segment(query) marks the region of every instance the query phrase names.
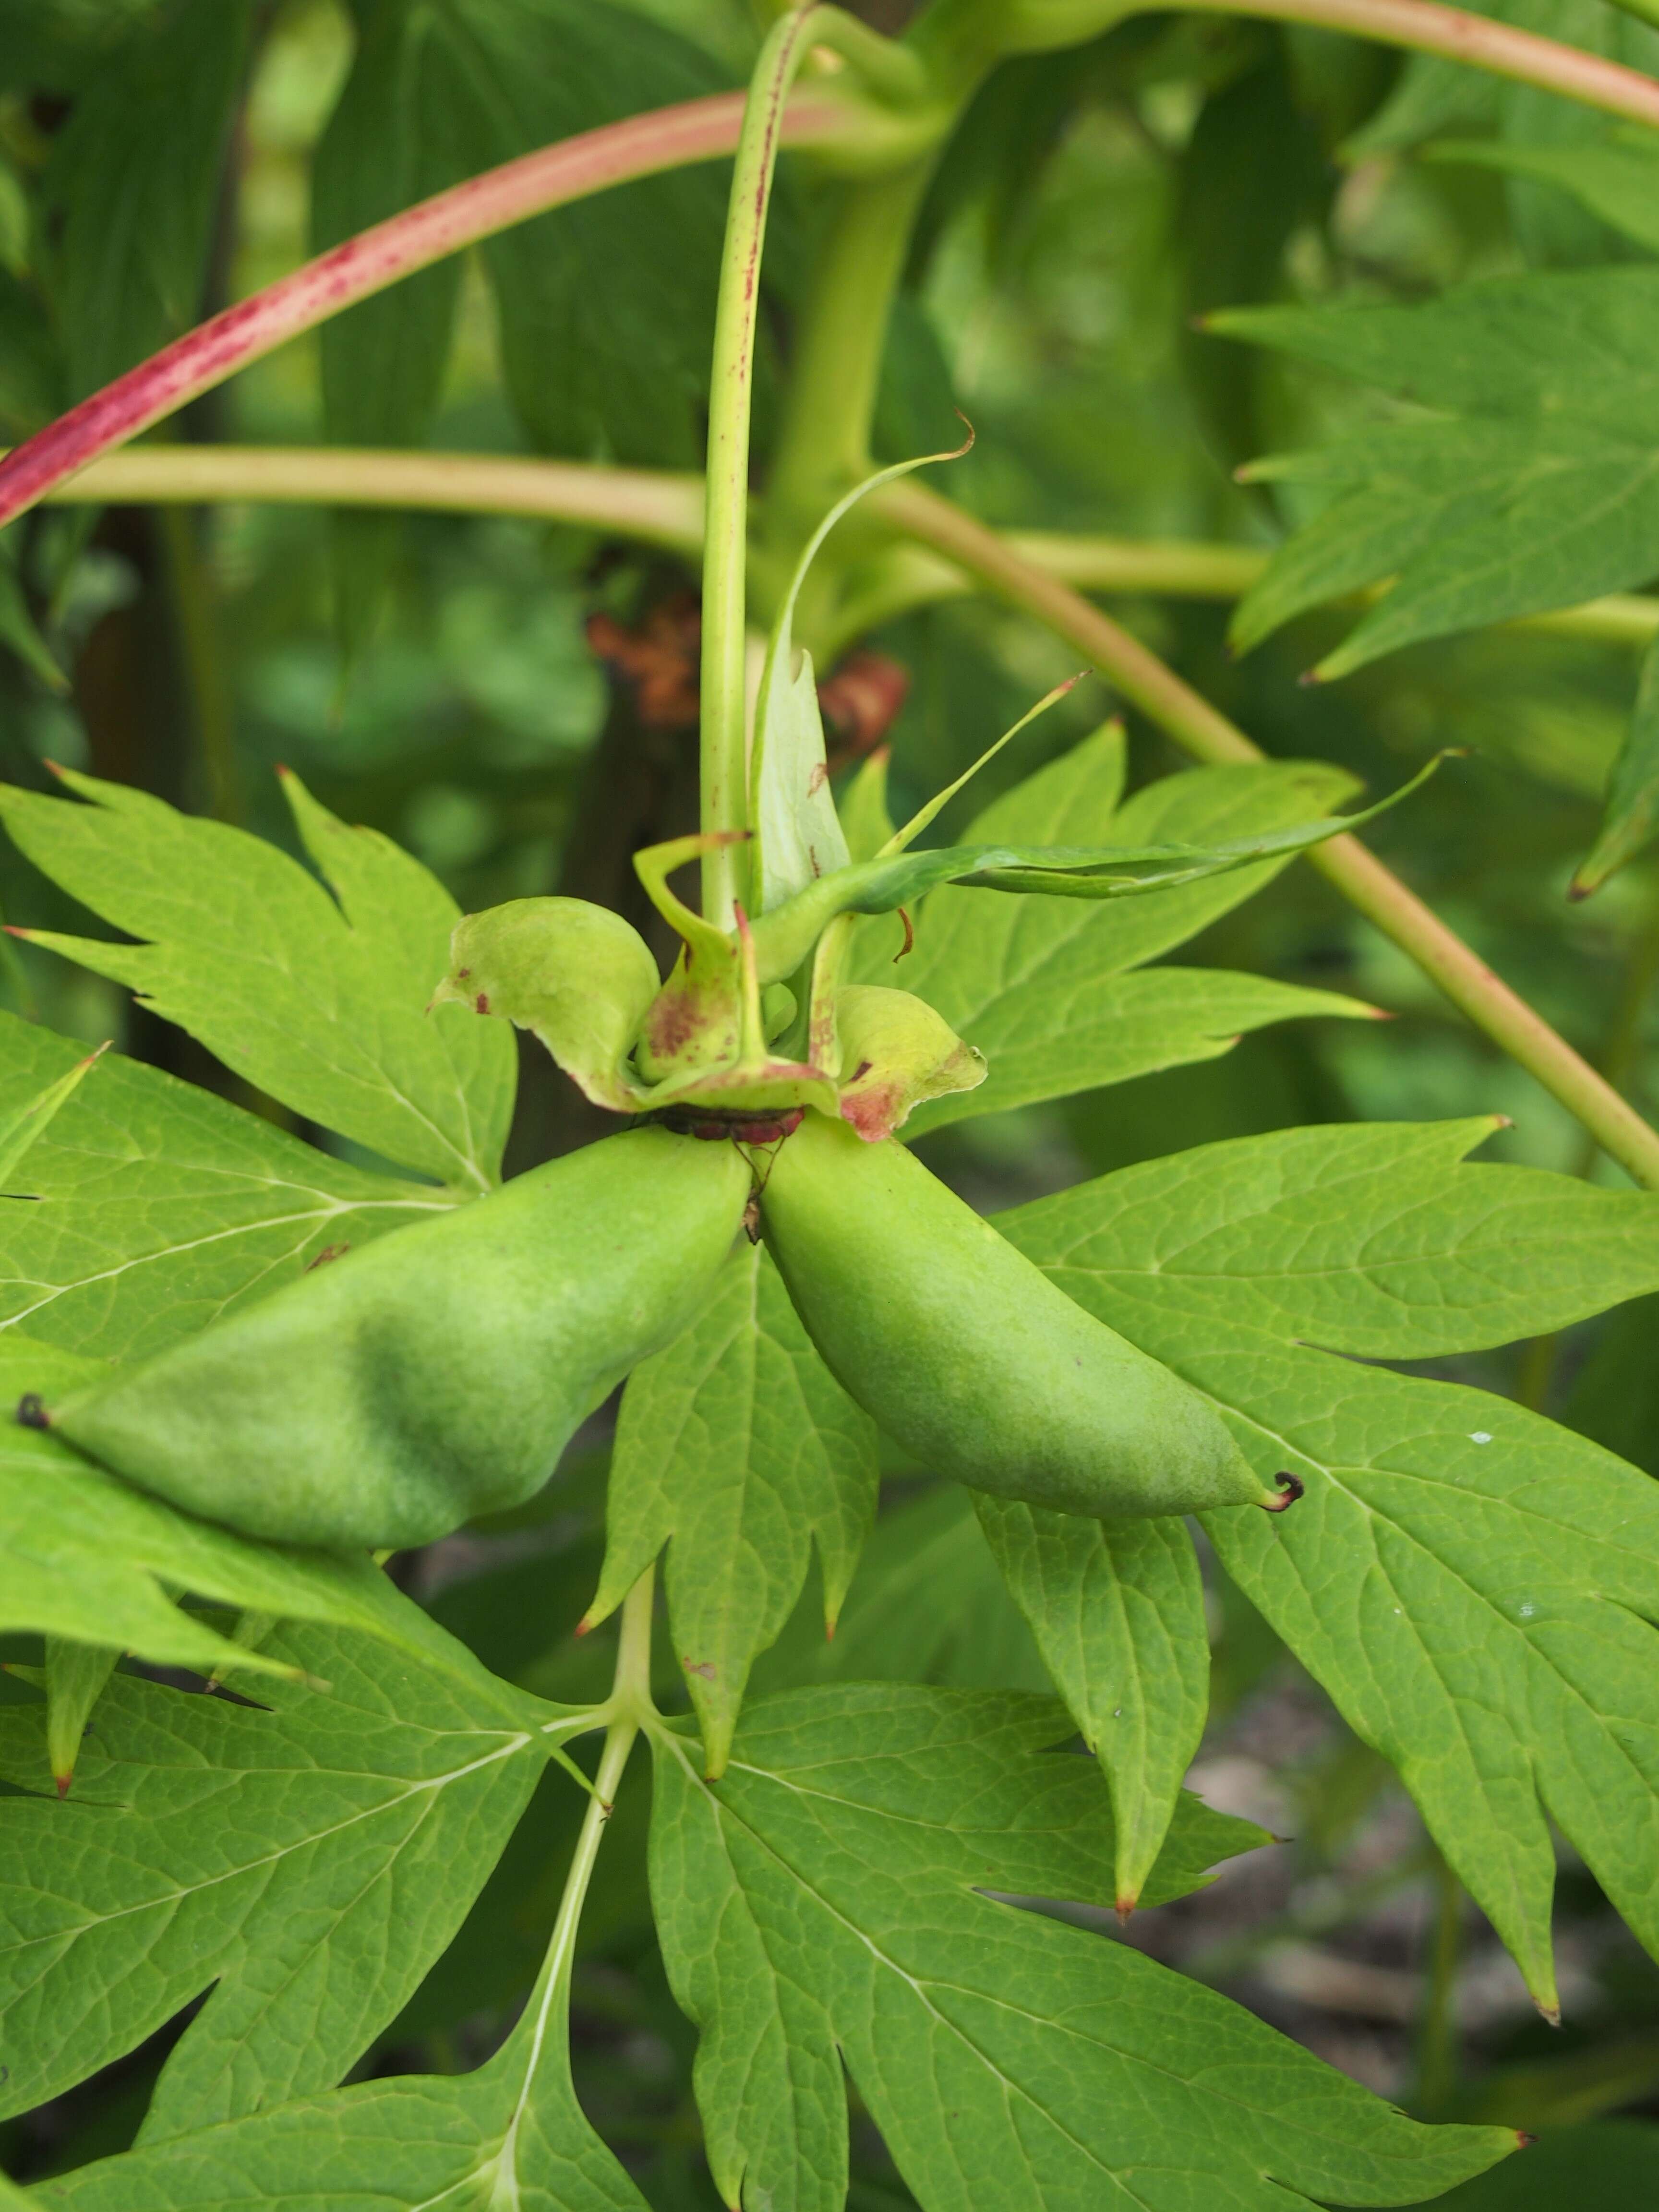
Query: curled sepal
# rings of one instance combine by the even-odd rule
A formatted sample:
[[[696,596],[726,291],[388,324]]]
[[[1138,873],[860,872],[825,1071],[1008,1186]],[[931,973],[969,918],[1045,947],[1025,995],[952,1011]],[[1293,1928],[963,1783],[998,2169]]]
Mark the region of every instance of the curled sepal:
[[[950,1093],[975,1089],[988,1073],[983,1055],[959,1037],[933,1007],[912,994],[894,988],[854,986],[840,988],[836,999],[842,1054],[838,1113],[860,1137],[873,1143],[896,1132],[918,1104]]]
[[[824,876],[761,919],[756,926],[758,968],[763,982],[790,975],[840,915],[883,914],[911,904],[940,884],[1096,900],[1143,895],[1182,887],[1260,862],[1290,855],[1364,825],[1413,793],[1455,749],[1436,756],[1418,775],[1380,802],[1344,817],[1325,817],[1206,847],[1170,844],[1087,848],[985,845],[889,852]],[[893,842],[910,835],[910,824]]]
[[[580,900],[550,896],[516,900],[462,920],[451,936],[451,969],[434,992],[432,1005],[462,1002],[481,1014],[499,1015],[532,1032],[592,1102],[617,1112],[637,1112],[641,1094],[628,1067],[628,1055],[660,985],[656,963],[643,939],[620,915]]]

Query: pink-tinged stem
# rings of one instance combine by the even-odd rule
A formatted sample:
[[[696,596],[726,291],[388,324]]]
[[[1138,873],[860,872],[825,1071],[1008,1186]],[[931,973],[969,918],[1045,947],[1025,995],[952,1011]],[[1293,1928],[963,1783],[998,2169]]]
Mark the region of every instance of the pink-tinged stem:
[[[9,522],[93,459],[126,441],[288,340],[398,281],[517,222],[620,183],[732,153],[738,141],[744,96],[734,91],[682,103],[591,131],[490,169],[366,230],[192,330],[74,407],[0,461],[0,527]],[[783,122],[786,143],[821,143],[847,128],[848,108],[832,96],[807,94],[793,100]]]
[[[1659,128],[1659,83],[1632,69],[1500,21],[1428,0],[1189,0],[1198,12],[1215,12],[1301,22],[1433,54],[1562,94],[1613,114]]]

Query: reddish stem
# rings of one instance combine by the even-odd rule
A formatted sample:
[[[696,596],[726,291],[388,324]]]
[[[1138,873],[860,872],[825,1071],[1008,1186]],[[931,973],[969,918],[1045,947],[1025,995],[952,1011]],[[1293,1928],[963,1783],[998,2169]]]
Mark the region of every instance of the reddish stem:
[[[347,240],[185,334],[74,407],[0,461],[0,528],[27,510],[70,476],[294,337],[414,272],[521,221],[617,184],[732,153],[741,125],[744,95],[736,91],[680,103],[588,131],[512,161],[447,190]],[[785,143],[819,142],[847,124],[847,108],[831,96],[805,94],[792,101],[784,123]]]
[[[1659,127],[1659,84],[1633,69],[1506,23],[1432,0],[1190,0],[1197,9],[1300,22],[1437,55],[1577,100],[1582,103],[1654,127]]]

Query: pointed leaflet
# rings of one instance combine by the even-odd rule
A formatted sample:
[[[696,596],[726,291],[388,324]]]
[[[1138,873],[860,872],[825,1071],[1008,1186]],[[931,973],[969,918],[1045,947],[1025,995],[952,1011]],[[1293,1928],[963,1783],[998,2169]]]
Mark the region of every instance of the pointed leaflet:
[[[46,1743],[49,1767],[60,1795],[66,1794],[71,1784],[83,1735],[94,1707],[121,1656],[118,1650],[48,1637],[45,1640],[44,1684],[47,1702]]]
[[[510,1034],[453,1007],[426,1014],[430,994],[447,969],[449,935],[459,915],[446,892],[420,865],[377,833],[340,825],[289,775],[283,781],[302,839],[335,895],[276,848],[224,823],[186,817],[137,790],[64,772],[64,781],[92,805],[0,788],[0,822],[38,867],[108,921],[147,942],[126,946],[34,932],[33,939],[142,993],[160,1013],[190,1030],[238,1073],[301,1113],[404,1165],[477,1193],[496,1181],[514,1090],[515,1062]]]
[[[86,1380],[89,1364],[15,1332],[0,1340],[0,1632],[32,1632],[87,1644],[113,1644],[157,1664],[190,1667],[204,1674],[282,1668],[269,1650],[248,1650],[173,1601],[180,1591],[277,1616],[328,1622],[375,1636],[441,1666],[461,1662],[460,1649],[439,1633],[368,1559],[255,1543],[154,1499],[86,1461],[52,1434],[18,1425],[10,1416],[23,1389],[68,1389]]]
[[[29,1199],[0,1198],[0,1342],[9,1327],[76,1352],[126,1358],[143,1358],[193,1334],[240,1304],[291,1281],[324,1254],[433,1217],[453,1200],[431,1188],[368,1173],[323,1153],[200,1089],[111,1052],[33,1139],[16,1178]],[[79,1045],[0,1012],[0,1121],[13,1127],[44,1093],[74,1076],[83,1058]]]
[[[1153,896],[1103,905],[1036,896],[988,897],[949,887],[933,893],[918,914],[915,950],[894,970],[902,935],[896,923],[865,923],[855,939],[848,972],[859,981],[902,983],[930,1002],[991,1066],[982,1087],[919,1108],[911,1126],[919,1132],[945,1121],[1123,1080],[1151,1070],[1218,1056],[1245,1030],[1301,1015],[1364,1013],[1354,1000],[1248,975],[1182,968],[1127,973],[1182,942],[1271,880],[1283,861],[1270,861]],[[1344,772],[1307,763],[1193,770],[1157,782],[1120,809],[1123,762],[1121,733],[1100,732],[998,800],[971,827],[973,836],[1038,841],[1060,836],[1200,842],[1267,831],[1328,809],[1355,788]]]
[[[1091,1900],[1105,1890],[1109,1823],[1103,1783],[1092,1763],[1048,1748],[1070,1733],[1062,1709],[1048,1699],[866,1684],[787,1694],[748,1710],[725,1779],[704,1784],[679,1735],[659,1734],[651,1886],[674,1994],[702,2032],[696,2079],[711,2168],[727,2203],[839,2212],[847,2189],[844,2066],[925,2212],[1049,2212],[1060,2204],[1167,2212],[1224,2203],[1231,2212],[1281,2212],[1310,2199],[1374,2204],[1417,2201],[1490,2164],[1516,2141],[1505,2130],[1425,2129],[1408,2120],[1240,2010],[1125,1947],[997,1900],[984,1892]],[[1162,1899],[1193,1887],[1205,1863],[1261,1838],[1186,1800],[1149,1893]]]
[[[1438,2202],[1437,2212],[1559,2212],[1571,2203],[1611,2208],[1632,2208],[1659,2198],[1659,2127],[1639,2120],[1617,2119],[1546,2127],[1524,2157],[1462,2186]]]
[[[307,1627],[279,1633],[270,1650],[329,1684],[327,1693],[279,1681],[259,1686],[265,1709],[228,1704],[117,1674],[106,1691],[70,1797],[61,1804],[27,1796],[0,1799],[0,2008],[6,2047],[5,2111],[27,2110],[130,2050],[211,1984],[212,1994],[167,2060],[143,2135],[153,2142],[333,2084],[401,2006],[455,1930],[516,1820],[544,1765],[539,1709],[474,1670],[471,1687],[362,1638]],[[0,1715],[0,1773],[23,1790],[50,1790],[39,1708]]]
[[[1301,1131],[1220,1145],[1128,1170],[1005,1216],[1000,1224],[1063,1289],[1215,1400],[1253,1465],[1299,1474],[1308,1495],[1270,1530],[1241,1513],[1212,1513],[1205,1522],[1230,1572],[1328,1692],[1358,1734],[1396,1764],[1446,1855],[1516,1956],[1540,2005],[1554,2006],[1548,1917],[1555,1863],[1546,1814],[1563,1827],[1640,1939],[1659,1950],[1654,1870],[1659,1825],[1659,1492],[1648,1478],[1569,1432],[1489,1394],[1401,1376],[1346,1358],[1431,1358],[1555,1328],[1659,1279],[1659,1200],[1522,1170],[1457,1164],[1491,1123]]]
[[[1202,1586],[1192,1544],[1182,1521],[1160,1518],[1112,1523],[1093,1522],[981,1494],[975,1501],[988,1544],[1036,1638],[1050,1674],[1109,1784],[1115,1832],[1115,1904],[1125,1912],[1137,1903],[1180,1802],[1181,1784],[1203,1735],[1208,1701],[1208,1652]]]
[[[750,775],[750,821],[753,828],[750,876],[751,917],[761,915],[850,860],[852,854],[830,786],[820,709],[811,654],[793,641],[793,623],[800,592],[820,548],[840,521],[867,493],[938,460],[957,458],[973,443],[972,432],[960,452],[920,455],[873,472],[836,501],[812,532],[797,561],[769,635],[756,707]]]
[[[574,2093],[568,2072],[568,1972],[546,1980],[505,2045],[485,2065],[470,2075],[377,2079],[100,2160],[31,2191],[28,2203],[40,2212],[226,2212],[229,2205],[259,2205],[267,2212],[340,2212],[340,2207],[453,2208],[455,2212],[648,2212],[632,2181],[589,2126]]]
[[[838,1387],[814,1351],[763,1249],[744,1245],[732,1255],[702,1318],[678,1342],[635,1370],[623,1397],[611,1475],[606,1559],[588,1622],[605,1618],[667,1542],[666,1589],[673,1641],[703,1730],[709,1771],[723,1771],[752,1660],[775,1639],[802,1589],[815,1540],[822,1565],[825,1616],[833,1626],[874,1510],[878,1471],[875,1425]]]
[[[1316,672],[1332,678],[1412,641],[1547,610],[1647,582],[1659,567],[1659,412],[1650,368],[1659,331],[1659,268],[1633,267],[1491,279],[1456,286],[1427,305],[1247,310],[1212,317],[1209,327],[1315,361],[1437,412],[1435,418],[1363,428],[1320,453],[1256,465],[1252,475],[1329,483],[1334,501],[1283,547],[1237,611],[1233,642],[1248,647],[1302,610],[1396,575],[1399,580]]]
[[[76,1062],[64,1074],[58,1077],[20,1106],[9,1112],[0,1109],[0,1192],[12,1195],[6,1187],[14,1181],[27,1156],[106,1048],[100,1047],[97,1052]]]

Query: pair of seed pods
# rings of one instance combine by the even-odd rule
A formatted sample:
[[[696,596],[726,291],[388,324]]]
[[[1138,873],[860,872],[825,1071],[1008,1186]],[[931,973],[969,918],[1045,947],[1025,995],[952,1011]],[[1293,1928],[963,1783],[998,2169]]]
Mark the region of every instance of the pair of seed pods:
[[[335,1547],[409,1547],[524,1500],[542,1486],[573,1431],[640,1361],[675,1338],[699,1313],[748,1213],[756,1178],[747,1151],[652,1125],[614,1136],[517,1178],[495,1194],[349,1253],[181,1345],[57,1403],[25,1398],[18,1418],[52,1430],[91,1459],[171,1502],[258,1538]],[[759,1211],[764,1235],[807,1331],[847,1392],[921,1462],[975,1487],[1072,1514],[1109,1519],[1291,1502],[1297,1486],[1264,1487],[1207,1401],[1070,1299],[893,1139],[866,1144],[842,1124],[811,1111],[766,1154]]]

